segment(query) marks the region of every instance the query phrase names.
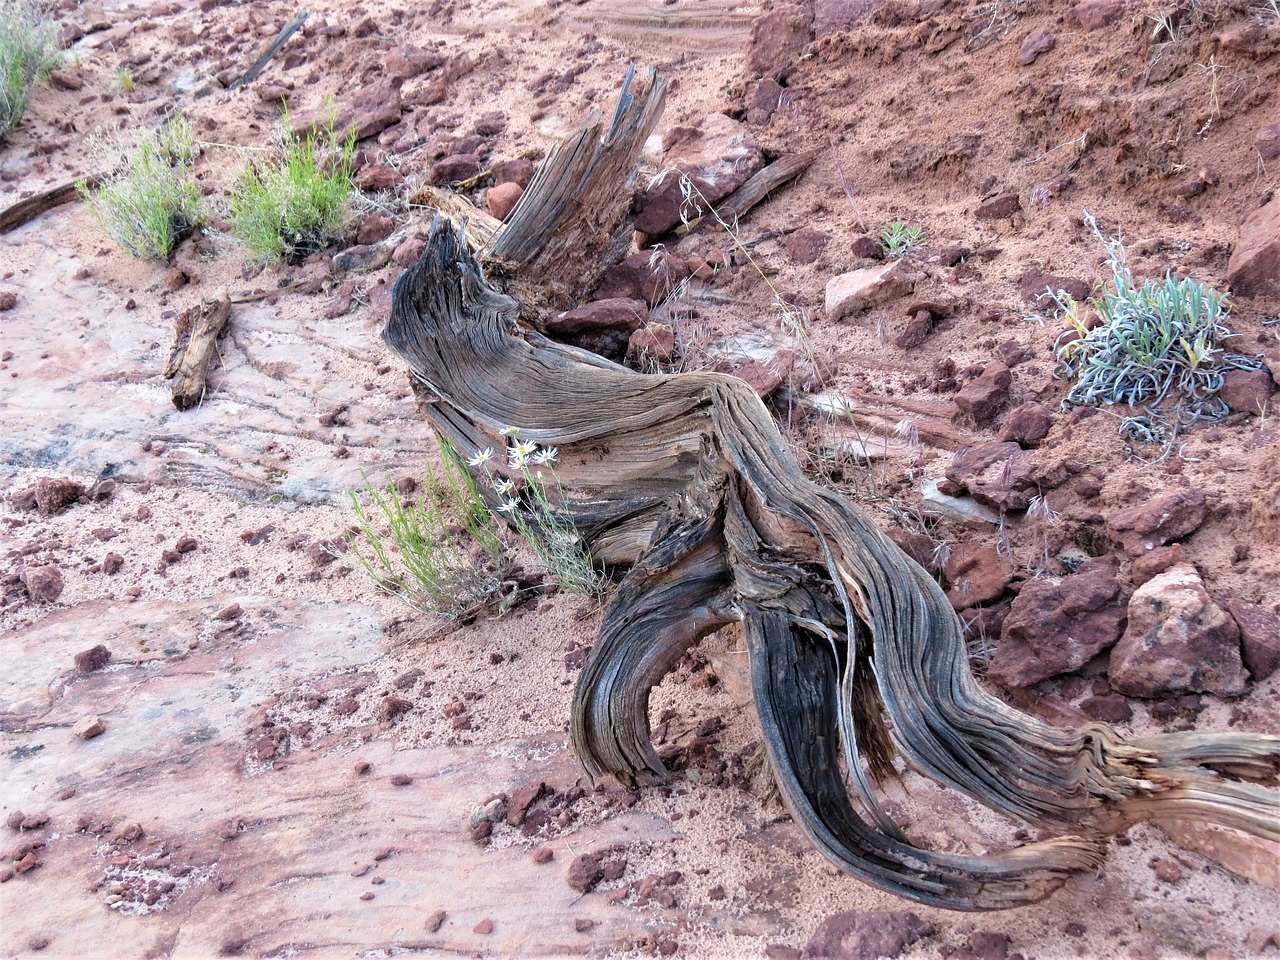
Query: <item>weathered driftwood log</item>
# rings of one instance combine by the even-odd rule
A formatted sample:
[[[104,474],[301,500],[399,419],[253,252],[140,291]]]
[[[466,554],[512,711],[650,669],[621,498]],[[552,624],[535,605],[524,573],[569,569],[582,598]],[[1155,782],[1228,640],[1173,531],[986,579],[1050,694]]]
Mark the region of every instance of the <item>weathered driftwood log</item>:
[[[1160,817],[1205,819],[1280,840],[1280,797],[1250,781],[1274,783],[1280,763],[1280,737],[1244,733],[1168,735],[1126,742],[1103,723],[1060,729],[1018,712],[983,690],[971,675],[959,623],[939,585],[892,544],[854,504],[810,481],[798,470],[768,410],[743,381],[720,374],[642,375],[581,350],[550,341],[521,321],[522,304],[491,283],[457,227],[438,218],[420,262],[398,279],[384,337],[417,378],[425,412],[442,436],[461,452],[502,445],[499,429],[514,424],[523,438],[559,448],[560,512],[572,518],[599,562],[626,567],[576,689],[571,721],[572,739],[586,771],[632,783],[660,782],[667,774],[651,742],[647,707],[651,689],[694,642],[725,624],[741,621],[749,651],[755,704],[781,795],[800,826],[829,859],[855,876],[922,903],[973,910],[1019,906],[1047,896],[1072,873],[1095,869],[1102,859],[1102,838],[1137,821]],[[894,776],[894,755],[922,773],[1016,819],[1064,831],[1065,836],[983,856],[958,856],[913,846],[881,808],[875,783]],[[636,102],[620,108],[603,143],[636,117]],[[540,202],[533,187],[521,204]]]
[[[173,379],[173,401],[178,410],[187,410],[199,403],[204,396],[208,366],[216,352],[216,342],[230,317],[231,299],[224,293],[220,298],[205,301],[181,314],[176,322],[174,347],[164,372],[165,379]]]

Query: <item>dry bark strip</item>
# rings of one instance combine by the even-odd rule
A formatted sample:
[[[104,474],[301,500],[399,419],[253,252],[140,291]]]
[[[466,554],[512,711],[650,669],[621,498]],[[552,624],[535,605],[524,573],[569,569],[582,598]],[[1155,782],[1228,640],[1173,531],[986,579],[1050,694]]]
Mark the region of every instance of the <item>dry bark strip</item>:
[[[76,181],[57,186],[34,196],[20,201],[0,212],[0,234],[8,233],[56,208],[79,198],[81,194]],[[87,188],[93,188],[101,184],[105,179],[105,175],[97,174],[85,178],[84,183]]]
[[[741,621],[749,650],[755,704],[781,794],[798,823],[826,856],[846,871],[893,893],[927,904],[966,910],[1010,908],[1042,899],[1074,873],[1095,870],[1103,859],[1104,837],[1139,821],[1161,817],[1203,819],[1280,840],[1280,796],[1256,784],[1278,780],[1280,737],[1243,732],[1165,735],[1127,742],[1104,723],[1063,729],[1018,712],[986,692],[972,677],[958,619],[938,584],[894,546],[854,504],[805,478],[768,411],[744,381],[722,374],[641,375],[582,350],[552,342],[521,321],[526,305],[496,287],[456,226],[438,217],[421,260],[397,280],[384,338],[415,376],[423,411],[446,441],[462,452],[502,446],[501,427],[515,424],[522,438],[560,448],[558,510],[572,519],[599,562],[626,568],[575,690],[571,722],[572,740],[587,772],[632,784],[659,782],[668,775],[650,739],[648,704],[651,689],[695,641],[725,624]],[[916,848],[883,811],[875,785],[893,774],[895,754],[924,774],[1016,819],[1062,832],[1063,836],[983,856],[960,856]],[[624,153],[623,127],[642,143],[649,123],[634,122],[649,97],[623,104],[594,147],[575,133],[571,154],[553,153],[523,200],[523,227],[494,241],[543,264],[542,276],[519,272],[517,290],[543,280],[561,292],[573,287],[580,262],[568,255],[557,272],[537,256],[540,242],[559,251],[567,221],[558,213],[539,223],[536,208],[576,167],[572,157],[611,142]],[[614,166],[589,184],[593,196],[617,189],[624,172]],[[614,226],[595,218],[595,228],[610,236]]]
[[[173,402],[178,410],[187,410],[199,403],[204,396],[208,366],[216,352],[216,342],[230,317],[232,299],[224,293],[220,298],[203,302],[180,315],[176,323],[174,348],[164,371],[165,379],[173,379]]]
[[[266,46],[246,73],[229,85],[228,90],[235,90],[252,82],[262,71],[294,33],[303,26],[309,15],[309,11],[302,11],[288,24],[284,27],[271,43]]]

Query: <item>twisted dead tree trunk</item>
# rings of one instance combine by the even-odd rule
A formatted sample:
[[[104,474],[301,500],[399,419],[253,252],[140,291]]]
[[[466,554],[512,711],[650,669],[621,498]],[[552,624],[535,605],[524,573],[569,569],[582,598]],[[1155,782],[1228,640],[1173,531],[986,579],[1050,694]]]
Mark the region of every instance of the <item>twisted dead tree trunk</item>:
[[[749,652],[755,703],[782,797],[801,827],[829,859],[853,875],[914,901],[975,911],[1024,905],[1047,896],[1074,872],[1093,870],[1102,861],[1102,838],[1140,820],[1162,817],[1205,819],[1280,840],[1280,797],[1256,784],[1277,782],[1280,737],[1244,733],[1176,734],[1126,742],[1104,723],[1061,729],[1017,712],[983,690],[972,677],[958,621],[939,585],[884,537],[857,506],[804,478],[767,410],[745,382],[713,373],[644,376],[578,349],[549,341],[521,319],[522,303],[494,286],[457,226],[439,217],[420,261],[397,280],[384,338],[417,379],[427,415],[442,436],[461,452],[502,445],[499,429],[515,424],[521,437],[560,448],[558,510],[572,519],[600,562],[627,567],[577,685],[571,724],[574,745],[588,774],[610,774],[627,784],[659,782],[667,776],[650,739],[648,704],[651,689],[696,640],[728,623],[742,622]],[[555,235],[552,247],[571,264],[574,248],[563,241],[574,229],[594,231],[596,257],[614,227],[600,216],[586,229],[565,205],[548,204],[549,220],[537,221],[540,204],[584,185],[601,192],[590,165],[606,160],[614,196],[661,107],[662,84],[652,76],[644,97],[625,96],[606,131],[595,117],[547,160],[514,219],[491,241],[524,289],[544,278],[520,269],[543,249],[527,235]],[[875,783],[893,775],[895,754],[921,773],[1019,820],[1064,831],[1064,836],[984,856],[953,856],[914,847],[881,808]],[[560,272],[553,300],[581,289]]]

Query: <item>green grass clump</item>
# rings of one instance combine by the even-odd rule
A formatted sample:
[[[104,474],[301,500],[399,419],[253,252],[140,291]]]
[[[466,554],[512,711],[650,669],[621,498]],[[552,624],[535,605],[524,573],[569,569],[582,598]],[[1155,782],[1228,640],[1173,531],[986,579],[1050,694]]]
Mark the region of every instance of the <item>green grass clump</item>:
[[[230,198],[230,227],[256,261],[266,261],[322,249],[334,239],[343,226],[351,185],[355,147],[354,131],[339,143],[331,127],[323,136],[312,132],[304,138],[286,132],[275,155],[267,160],[249,162]]]
[[[1224,323],[1228,319],[1227,296],[1195,280],[1167,274],[1162,280],[1134,280],[1121,239],[1104,237],[1091,214],[1085,218],[1107,250],[1112,277],[1109,289],[1091,302],[1102,322],[1087,327],[1078,303],[1061,291],[1051,292],[1069,325],[1056,342],[1056,352],[1065,372],[1077,379],[1065,401],[1064,406],[1125,404],[1137,412],[1122,419],[1121,434],[1137,440],[1173,444],[1179,432],[1198,420],[1217,421],[1224,419],[1229,409],[1217,394],[1227,369],[1260,369],[1259,359],[1227,352],[1221,342],[1236,335]]]
[[[886,256],[891,259],[900,259],[915,249],[923,242],[924,232],[922,228],[908,225],[902,222],[892,222],[881,232],[880,245]]]
[[[24,113],[34,89],[54,65],[52,48],[54,33],[53,24],[46,19],[43,5],[33,0],[0,0],[0,142],[18,122]]]
[[[380,589],[422,613],[464,623],[497,600],[510,565],[496,523],[465,468],[450,447],[443,448],[443,469],[439,475],[428,469],[416,504],[402,500],[394,483],[381,491],[366,479],[365,498],[351,494],[357,529],[346,536],[351,559]]]
[[[161,129],[152,132],[127,153],[111,175],[96,189],[82,180],[76,183],[79,191],[106,234],[126,252],[141,259],[165,261],[183,237],[204,219],[199,190],[191,174],[190,164],[198,152],[189,124],[179,112]],[[105,154],[106,150],[100,143],[95,152]]]

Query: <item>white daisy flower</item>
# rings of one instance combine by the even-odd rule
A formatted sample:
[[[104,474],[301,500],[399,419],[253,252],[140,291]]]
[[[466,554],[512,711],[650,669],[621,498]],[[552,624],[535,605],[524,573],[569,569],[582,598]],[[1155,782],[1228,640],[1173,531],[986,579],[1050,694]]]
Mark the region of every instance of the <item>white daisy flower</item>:
[[[499,431],[500,435],[508,437],[514,437],[518,431],[516,427],[512,426],[503,426]]]
[[[517,442],[513,448],[514,455],[519,456],[527,456],[534,453],[539,448],[535,442],[522,440]]]
[[[556,447],[548,447],[538,451],[532,455],[532,462],[539,464],[550,464],[556,462],[558,451]]]
[[[504,501],[498,508],[499,511],[505,513],[514,513],[519,505],[519,500],[513,497]]]
[[[511,494],[514,489],[514,483],[509,479],[499,477],[493,483],[493,487],[496,492],[503,496]]]
[[[527,455],[517,455],[513,454],[509,460],[510,469],[522,471],[528,467],[529,463],[529,459]]]
[[[494,449],[490,447],[477,452],[475,456],[468,458],[466,462],[473,467],[480,467],[489,463],[493,457]]]

